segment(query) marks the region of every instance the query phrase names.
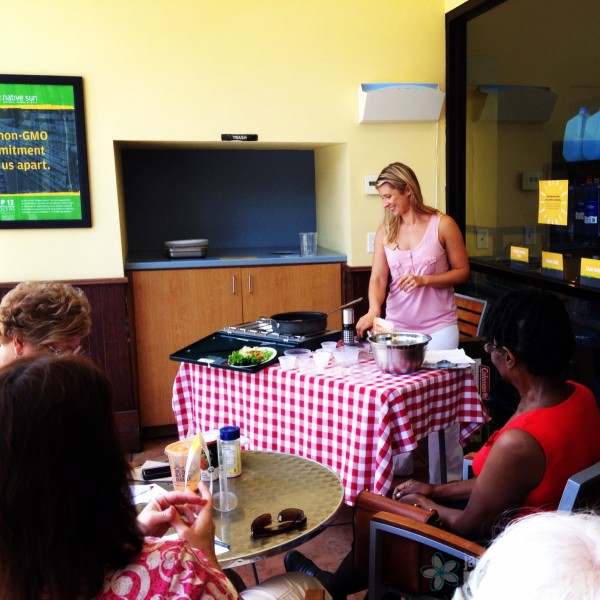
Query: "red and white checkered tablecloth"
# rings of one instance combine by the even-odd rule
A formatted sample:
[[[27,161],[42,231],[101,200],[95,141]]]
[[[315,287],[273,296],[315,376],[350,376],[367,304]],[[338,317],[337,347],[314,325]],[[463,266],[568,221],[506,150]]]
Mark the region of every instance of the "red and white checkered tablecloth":
[[[461,441],[465,440],[488,419],[480,402],[471,370],[423,370],[407,375],[390,375],[379,370],[371,358],[348,371],[332,366],[323,373],[286,370],[274,366],[252,373],[182,363],[174,383],[173,406],[180,437],[230,424],[237,424],[247,438],[249,449],[290,453],[309,458],[329,467],[339,475],[344,486],[346,503],[352,504],[360,491],[369,489],[377,493],[386,493],[391,486],[393,475],[393,455],[414,449],[418,441],[429,433],[443,429],[456,422],[461,423]]]

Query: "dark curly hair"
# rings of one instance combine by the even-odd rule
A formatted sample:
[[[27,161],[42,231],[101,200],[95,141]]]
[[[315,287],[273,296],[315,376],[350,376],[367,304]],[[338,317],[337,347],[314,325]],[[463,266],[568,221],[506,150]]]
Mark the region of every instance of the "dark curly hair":
[[[42,598],[68,600],[94,596],[100,591],[107,571],[125,566],[142,551],[143,537],[138,529],[128,484],[128,466],[116,432],[112,411],[111,389],[107,378],[88,360],[80,357],[39,355],[14,361],[0,370],[0,596],[17,600],[38,600]]]
[[[526,366],[530,373],[537,376],[556,377],[564,376],[575,349],[575,340],[567,310],[559,298],[550,292],[537,289],[525,289],[509,292],[496,301],[486,316],[483,326],[485,336],[490,342],[510,349]]]

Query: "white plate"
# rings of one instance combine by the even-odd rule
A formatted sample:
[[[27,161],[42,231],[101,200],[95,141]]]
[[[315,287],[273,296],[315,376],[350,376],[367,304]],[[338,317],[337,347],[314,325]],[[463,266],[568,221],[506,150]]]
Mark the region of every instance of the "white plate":
[[[249,369],[253,367],[257,367],[265,364],[269,362],[274,359],[277,355],[277,350],[273,348],[269,347],[257,346],[252,347],[253,348],[259,349],[264,352],[269,352],[270,354],[268,358],[264,360],[259,363],[248,365],[233,365],[228,362],[228,366],[232,368],[241,369]]]

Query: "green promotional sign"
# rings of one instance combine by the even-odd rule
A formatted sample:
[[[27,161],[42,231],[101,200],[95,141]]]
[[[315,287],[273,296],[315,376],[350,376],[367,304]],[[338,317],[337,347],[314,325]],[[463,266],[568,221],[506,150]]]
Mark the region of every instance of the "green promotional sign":
[[[0,228],[49,227],[85,227],[91,225],[90,217],[81,78],[70,77],[20,76],[0,76]]]
[[[39,220],[81,220],[81,200],[79,194],[54,194],[50,195],[37,194],[33,195],[0,195],[0,221]]]
[[[30,106],[29,107],[43,106],[57,106],[74,108],[74,95],[72,86],[58,85],[51,86],[47,85],[18,84],[0,83],[0,106],[4,108]]]

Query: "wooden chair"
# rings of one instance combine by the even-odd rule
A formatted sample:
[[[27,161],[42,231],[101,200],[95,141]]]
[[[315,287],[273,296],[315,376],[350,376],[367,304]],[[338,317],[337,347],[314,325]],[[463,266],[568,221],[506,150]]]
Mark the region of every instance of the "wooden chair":
[[[369,600],[378,600],[388,593],[401,593],[405,598],[429,597],[433,594],[442,598],[452,596],[456,587],[461,584],[464,570],[472,569],[485,550],[483,546],[429,524],[387,512],[377,512],[370,521],[369,568]],[[600,461],[594,465],[573,475],[566,483],[558,509],[564,511],[597,508],[600,504]],[[403,572],[397,567],[392,574],[385,571],[386,549],[398,537],[407,545],[406,553],[413,572]],[[438,584],[443,584],[436,590],[436,576]]]
[[[487,305],[487,301],[483,299],[456,293],[455,298],[457,309],[459,336],[459,342],[463,342],[470,341],[471,339],[480,337],[483,319]]]
[[[456,303],[456,309],[458,317],[458,331],[461,342],[471,338],[479,337],[481,333],[481,327],[487,304],[487,300],[470,296],[466,296],[463,294],[454,294],[454,300]]]

